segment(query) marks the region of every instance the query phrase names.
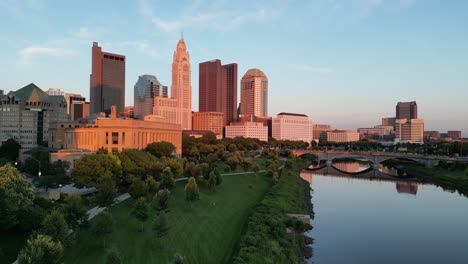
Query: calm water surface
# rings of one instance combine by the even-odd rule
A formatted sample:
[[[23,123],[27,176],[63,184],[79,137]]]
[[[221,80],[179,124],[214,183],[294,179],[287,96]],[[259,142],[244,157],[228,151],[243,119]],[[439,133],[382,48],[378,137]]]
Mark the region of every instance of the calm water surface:
[[[432,185],[424,185],[414,182],[396,181],[398,182],[351,178],[342,176],[322,175],[317,172],[303,171],[302,178],[309,180],[314,191],[312,200],[314,205],[315,217],[312,223],[314,227],[310,234],[315,240],[313,245],[314,255],[310,262],[318,264],[339,263],[357,264],[378,263],[453,263],[468,264],[468,199],[456,193],[447,192],[440,188]],[[363,164],[355,165],[339,165],[341,170],[348,166],[352,169],[360,167],[359,171],[365,170]]]

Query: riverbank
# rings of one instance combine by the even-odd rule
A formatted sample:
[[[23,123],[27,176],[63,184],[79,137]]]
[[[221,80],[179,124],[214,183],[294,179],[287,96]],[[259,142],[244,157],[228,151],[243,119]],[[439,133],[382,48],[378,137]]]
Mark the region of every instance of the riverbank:
[[[306,163],[300,159],[295,159],[292,168],[284,168],[278,180],[255,209],[253,213],[249,218],[247,226],[239,246],[238,252],[234,259],[234,263],[303,263],[305,257],[311,257],[312,253],[312,249],[305,244],[311,243],[311,239],[305,238],[304,231],[311,229],[310,223],[305,224],[299,219],[289,217],[288,214],[298,214],[314,216],[311,204],[311,192],[310,185],[298,176],[301,170],[305,167]]]
[[[422,165],[410,162],[403,162],[399,161],[397,162],[392,162],[391,165],[398,165],[402,167],[407,172],[410,177],[414,177],[423,182],[434,184],[448,190],[457,191],[467,197],[468,197],[468,175],[466,175],[464,170],[455,168],[450,168],[448,169],[439,167],[427,168]]]

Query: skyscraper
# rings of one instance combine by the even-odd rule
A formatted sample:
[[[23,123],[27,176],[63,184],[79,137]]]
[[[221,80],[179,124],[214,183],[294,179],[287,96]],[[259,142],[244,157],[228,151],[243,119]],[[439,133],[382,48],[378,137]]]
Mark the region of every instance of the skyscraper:
[[[397,106],[396,107],[396,119],[409,119],[407,120],[413,119],[417,119],[418,117],[417,107],[417,103],[414,101],[410,102],[398,102]]]
[[[424,143],[424,119],[397,119],[395,127],[395,140],[398,141],[408,142],[415,143]]]
[[[237,116],[236,112],[237,102],[237,64],[222,65],[220,60],[216,59],[211,61],[205,62],[199,64],[199,112],[222,112],[224,116],[223,125],[225,126],[230,122],[235,120]]]
[[[153,114],[154,102],[155,102],[154,98],[158,96],[168,98],[168,87],[162,85],[154,75],[140,75],[138,80],[134,87],[134,112],[135,118],[142,119],[147,115]]]
[[[101,47],[99,47],[97,42],[93,42],[92,53],[92,72],[90,76],[90,115],[102,112],[109,114],[110,112],[111,105],[116,105],[118,113],[124,111],[125,85],[125,66],[126,60],[125,56],[111,53],[103,52]]]
[[[268,116],[268,80],[265,74],[261,70],[257,69],[249,69],[241,79],[241,115],[246,116],[257,116],[264,117]]]
[[[190,58],[189,54],[186,48],[186,45],[182,37],[178,42],[177,47],[173,55],[172,73],[171,96],[172,98],[177,100],[177,123],[181,124],[181,130],[192,130],[192,113],[191,100],[192,96],[191,91],[191,81]]]

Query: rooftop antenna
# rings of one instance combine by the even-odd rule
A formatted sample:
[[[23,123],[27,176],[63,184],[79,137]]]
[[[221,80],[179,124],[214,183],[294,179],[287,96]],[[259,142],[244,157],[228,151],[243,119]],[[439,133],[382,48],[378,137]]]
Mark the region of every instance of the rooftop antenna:
[[[183,34],[183,29],[181,32],[181,38],[183,41],[184,37]]]

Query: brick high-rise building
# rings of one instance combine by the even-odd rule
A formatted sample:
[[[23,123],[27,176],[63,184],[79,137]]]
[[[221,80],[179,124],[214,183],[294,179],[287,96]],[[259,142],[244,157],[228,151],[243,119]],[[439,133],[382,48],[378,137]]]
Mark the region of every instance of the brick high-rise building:
[[[224,125],[223,127],[224,114],[221,112],[194,112],[193,115],[193,130],[198,130],[211,131],[216,134],[221,136],[222,138],[223,130]]]
[[[236,120],[237,116],[237,64],[222,65],[220,60],[216,59],[211,61],[204,62],[199,64],[199,112],[222,112],[224,115],[223,125],[225,126],[231,122]]]
[[[268,79],[262,71],[258,69],[249,69],[241,79],[241,109],[240,114],[244,116],[261,116],[265,117],[268,116]]]
[[[192,130],[192,112],[191,99],[192,97],[191,80],[190,56],[187,50],[186,45],[182,37],[178,42],[176,49],[173,55],[172,73],[171,96],[173,99],[177,100],[177,118],[176,123],[181,124],[182,130]]]
[[[396,119],[409,119],[407,120],[414,119],[418,119],[417,103],[414,101],[410,102],[398,102],[397,106],[396,107]]]
[[[90,76],[90,114],[97,114],[104,111],[106,114],[110,114],[111,105],[115,105],[118,113],[124,111],[125,93],[125,68],[126,58],[122,55],[104,52],[97,42],[93,42],[92,53],[92,72]]]
[[[457,140],[462,138],[462,131],[448,131],[447,133],[450,138]]]

